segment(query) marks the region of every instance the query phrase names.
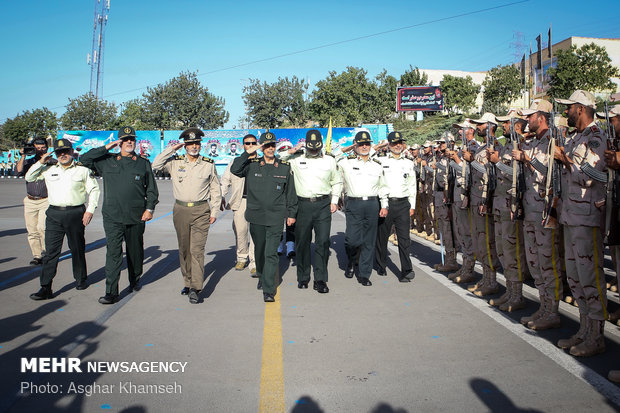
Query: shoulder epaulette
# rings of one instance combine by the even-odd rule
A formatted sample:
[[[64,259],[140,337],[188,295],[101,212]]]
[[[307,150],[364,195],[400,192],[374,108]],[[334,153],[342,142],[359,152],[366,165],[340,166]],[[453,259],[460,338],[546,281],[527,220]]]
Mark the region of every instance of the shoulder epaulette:
[[[250,162],[259,162],[260,159],[258,158],[254,158],[250,159]]]
[[[289,165],[289,162],[284,160],[280,160],[280,163],[284,165]]]
[[[381,153],[377,154],[377,157],[385,157],[388,155],[385,153]]]
[[[81,166],[85,167],[82,163],[78,161],[79,162],[74,163],[77,165],[75,166]]]
[[[184,159],[184,155],[175,155],[173,158],[176,160],[182,160]]]
[[[377,164],[382,165],[380,161],[378,159],[374,158],[372,160],[377,163]]]
[[[335,154],[334,156],[331,152],[325,152],[325,155],[330,156],[334,158],[335,158]]]
[[[353,154],[349,155],[348,154],[347,159],[356,159],[357,157],[357,155]]]
[[[202,155],[202,160],[210,163],[214,163],[214,160],[210,158],[203,156]]]

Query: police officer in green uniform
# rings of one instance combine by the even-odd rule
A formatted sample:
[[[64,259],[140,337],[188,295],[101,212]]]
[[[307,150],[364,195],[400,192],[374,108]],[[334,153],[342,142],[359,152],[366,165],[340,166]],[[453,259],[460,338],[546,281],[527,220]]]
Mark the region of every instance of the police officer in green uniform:
[[[256,152],[257,146],[247,147],[245,152],[235,159],[231,167],[231,172],[235,175],[246,179],[247,199],[246,219],[250,224],[250,232],[255,245],[255,257],[259,283],[262,284],[264,301],[273,303],[277,288],[276,281],[278,261],[277,251],[285,218],[287,226],[295,223],[295,217],[297,213],[297,197],[289,163],[275,158],[276,140],[275,134],[266,131],[260,138],[261,150],[264,156],[251,159],[250,156]]]
[[[118,301],[119,290],[118,285],[122,263],[122,241],[125,239],[130,292],[140,290],[139,281],[143,271],[143,261],[144,257],[143,238],[145,222],[152,219],[155,206],[158,202],[158,191],[149,161],[139,156],[134,152],[136,145],[136,135],[133,127],[123,127],[118,132],[118,140],[101,147],[93,149],[81,156],[81,162],[99,173],[104,178],[104,201],[102,211],[104,229],[107,241],[106,266],[106,294],[98,300],[103,304],[111,304]],[[120,146],[120,153],[114,154],[107,152],[116,146]]]

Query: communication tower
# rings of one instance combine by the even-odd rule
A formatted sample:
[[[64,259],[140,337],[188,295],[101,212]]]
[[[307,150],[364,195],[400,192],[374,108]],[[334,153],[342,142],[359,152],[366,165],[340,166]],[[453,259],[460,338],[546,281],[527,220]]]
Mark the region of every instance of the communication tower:
[[[90,87],[90,91],[98,100],[103,94],[103,74],[104,58],[105,36],[105,30],[107,23],[110,6],[110,0],[95,0],[93,36],[92,39],[92,50],[87,56],[87,63],[91,66]]]

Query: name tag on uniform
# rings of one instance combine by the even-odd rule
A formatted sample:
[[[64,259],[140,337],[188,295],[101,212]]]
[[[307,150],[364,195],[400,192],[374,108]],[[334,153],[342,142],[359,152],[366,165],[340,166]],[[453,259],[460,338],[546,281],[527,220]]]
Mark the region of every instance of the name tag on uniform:
[[[306,162],[304,161],[300,162],[299,161],[300,165],[306,165]]]
[[[385,166],[384,164],[383,168],[385,169],[389,168],[389,166]]]
[[[56,173],[54,174],[49,175],[52,177],[57,177],[60,175]]]
[[[280,176],[274,175],[274,178],[279,178],[286,179],[286,176]]]
[[[136,175],[134,179],[137,181],[141,180],[140,179],[140,175]]]
[[[355,170],[359,170],[359,168],[358,167],[354,167],[351,169]]]
[[[262,177],[262,174],[260,173],[255,173],[254,176],[257,177]]]

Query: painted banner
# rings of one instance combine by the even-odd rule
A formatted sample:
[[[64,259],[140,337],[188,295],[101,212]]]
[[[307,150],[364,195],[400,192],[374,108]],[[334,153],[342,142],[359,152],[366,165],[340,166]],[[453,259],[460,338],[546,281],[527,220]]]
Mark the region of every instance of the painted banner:
[[[427,87],[422,86],[418,87],[401,87],[397,88],[397,111],[439,111],[443,110],[443,96],[438,86],[431,86]]]
[[[78,153],[82,154],[94,148],[100,147],[117,140],[118,131],[59,131],[57,135],[57,139],[64,138],[72,142],[74,148]],[[136,131],[136,153],[147,158],[152,162],[157,154],[161,153],[161,135],[160,131]],[[118,152],[120,148],[114,148],[111,152]]]

